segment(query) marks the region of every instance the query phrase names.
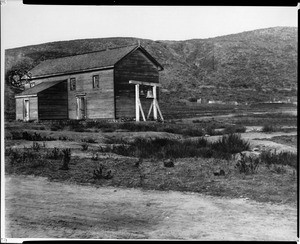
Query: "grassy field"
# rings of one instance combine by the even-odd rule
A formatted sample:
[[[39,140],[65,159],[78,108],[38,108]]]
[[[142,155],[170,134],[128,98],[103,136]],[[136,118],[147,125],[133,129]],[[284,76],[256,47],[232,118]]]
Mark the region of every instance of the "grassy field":
[[[172,190],[198,192],[217,196],[244,197],[265,202],[296,204],[297,174],[297,154],[284,152],[275,154],[271,152],[264,152],[257,156],[236,157],[240,152],[249,151],[249,143],[240,138],[238,133],[245,133],[245,125],[252,124],[263,126],[268,121],[272,121],[277,127],[272,127],[270,133],[288,125],[295,125],[297,121],[297,116],[276,111],[265,114],[248,113],[248,115],[240,113],[230,117],[204,120],[198,119],[188,123],[181,121],[169,121],[164,123],[146,122],[141,123],[129,122],[94,121],[58,121],[39,123],[9,122],[5,124],[5,133],[6,159],[5,170],[6,174],[29,174],[47,177],[51,180],[106,186],[139,187],[145,189]],[[275,142],[296,146],[297,141],[295,136],[282,136],[269,139]],[[218,141],[208,142],[203,135],[223,135]],[[56,148],[48,148],[54,142],[62,143]],[[11,149],[16,145],[23,145],[22,147]],[[65,147],[70,148],[69,153],[65,148]],[[248,124],[244,121],[253,121]],[[200,137],[191,140],[195,136]]]
[[[164,167],[164,159],[140,159],[132,157],[122,157],[111,154],[106,154],[102,157],[97,159],[77,157],[72,157],[69,166],[69,170],[61,170],[62,164],[61,157],[54,159],[49,156],[49,150],[43,149],[36,151],[27,151],[28,161],[15,161],[7,160],[6,169],[6,174],[32,174],[38,176],[43,176],[55,181],[65,181],[77,183],[87,183],[95,185],[107,186],[140,187],[147,189],[189,191],[198,192],[216,196],[241,197],[245,197],[259,201],[265,201],[277,203],[285,203],[296,204],[296,198],[297,177],[295,168],[287,165],[280,165],[281,171],[276,171],[272,168],[268,168],[265,164],[261,163],[255,173],[242,173],[240,172],[236,161],[211,158],[183,158],[173,159],[174,167]],[[108,179],[104,178],[110,170],[112,178]],[[102,170],[101,175],[95,173],[101,166]],[[224,175],[216,175],[220,170],[224,171]],[[38,156],[31,155],[37,154]]]

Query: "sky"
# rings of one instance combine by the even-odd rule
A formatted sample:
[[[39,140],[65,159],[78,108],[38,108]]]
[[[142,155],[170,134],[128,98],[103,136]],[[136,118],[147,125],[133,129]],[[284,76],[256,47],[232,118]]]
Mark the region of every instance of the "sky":
[[[4,49],[56,41],[92,38],[119,37],[135,37],[154,40],[184,40],[198,38],[206,38],[242,32],[256,29],[280,26],[297,26],[297,7],[240,7],[192,6],[65,6],[33,5],[23,5],[21,0],[7,0],[7,3],[1,7],[1,44]]]

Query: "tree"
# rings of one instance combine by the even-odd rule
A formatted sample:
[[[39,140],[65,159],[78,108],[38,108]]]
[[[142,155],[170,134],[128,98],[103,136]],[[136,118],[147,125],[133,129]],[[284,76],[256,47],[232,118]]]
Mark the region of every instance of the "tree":
[[[23,88],[25,84],[29,82],[31,78],[31,74],[29,71],[32,67],[32,63],[31,63],[27,61],[23,61],[18,63],[8,70],[6,71],[5,78],[7,84],[14,87],[19,88]]]

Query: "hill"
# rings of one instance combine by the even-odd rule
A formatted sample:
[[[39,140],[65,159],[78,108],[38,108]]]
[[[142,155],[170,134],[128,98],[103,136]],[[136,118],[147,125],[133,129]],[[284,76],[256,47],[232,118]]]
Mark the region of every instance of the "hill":
[[[164,66],[164,70],[160,75],[160,80],[164,88],[161,93],[161,100],[175,102],[189,98],[202,98],[213,100],[248,102],[256,102],[267,101],[275,98],[280,99],[297,96],[297,27],[275,27],[204,39],[196,39],[181,41],[156,41],[145,39],[139,39],[142,46]],[[11,49],[7,49],[5,53],[5,68],[6,72],[24,64],[29,69],[43,60],[104,49],[112,47],[137,44],[138,38],[117,38],[86,39],[54,42]],[[6,100],[11,99],[12,89],[6,88]]]

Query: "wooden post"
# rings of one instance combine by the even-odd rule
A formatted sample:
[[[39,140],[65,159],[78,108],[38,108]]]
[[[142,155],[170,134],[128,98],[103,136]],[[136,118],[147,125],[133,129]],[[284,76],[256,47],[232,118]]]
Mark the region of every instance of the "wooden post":
[[[136,104],[135,108],[136,106],[136,121],[140,121],[139,105],[139,84],[136,84],[135,87],[135,92]]]
[[[156,86],[153,86],[153,112],[154,120],[157,120],[157,91]]]
[[[152,103],[151,102],[150,108],[148,112],[147,119],[149,119],[153,106],[153,100]]]

